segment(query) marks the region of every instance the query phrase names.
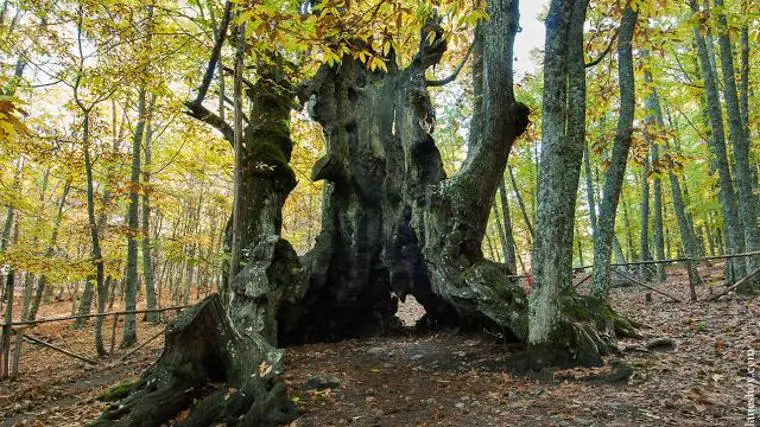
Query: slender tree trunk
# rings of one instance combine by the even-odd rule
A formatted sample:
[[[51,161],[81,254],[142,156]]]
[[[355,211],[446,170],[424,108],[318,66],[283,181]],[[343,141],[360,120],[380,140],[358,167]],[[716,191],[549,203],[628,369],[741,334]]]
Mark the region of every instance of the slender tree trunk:
[[[238,26],[236,33],[236,44],[234,68],[234,80],[233,84],[234,100],[234,176],[232,223],[231,236],[229,269],[227,283],[231,282],[238,272],[241,260],[242,232],[242,214],[241,197],[243,174],[242,170],[243,148],[243,127],[242,82],[243,76],[245,43],[244,38],[245,26]],[[225,287],[224,300],[229,299],[229,285]]]
[[[25,321],[29,320],[28,314],[29,312],[29,308],[32,298],[33,285],[35,281],[34,276],[27,271],[24,276],[24,284],[20,312],[20,320]],[[21,334],[15,334],[14,351],[10,378],[16,379],[18,376],[19,363],[21,356],[23,338]]]
[[[199,264],[198,255],[198,244],[194,242],[197,240],[196,237],[199,233],[200,215],[203,202],[204,189],[202,183],[195,212],[191,214],[190,223],[190,230],[193,236],[194,243],[191,243],[188,253],[188,257],[186,279],[184,291],[184,303],[185,305],[189,304],[192,284],[198,285],[198,283],[195,279],[195,275],[198,271]]]
[[[590,163],[590,151],[587,144],[584,141],[584,153],[583,158],[586,189],[587,202],[589,210],[589,217],[592,230],[592,239],[595,239],[598,234],[599,234],[595,198],[595,193]]]
[[[142,209],[142,250],[143,270],[146,293],[146,309],[153,310],[157,308],[156,291],[154,282],[153,259],[151,241],[150,217],[151,215],[150,196],[152,189],[150,185],[152,154],[152,145],[153,129],[152,122],[150,113],[145,138],[143,174]],[[150,312],[146,314],[146,320],[151,323],[155,323],[159,321],[159,313],[155,312]],[[154,106],[155,96],[150,104]]]
[[[39,277],[35,278],[31,273],[27,272],[25,274],[23,300],[21,315],[22,320],[28,320],[30,313],[30,307],[32,303],[32,294]],[[43,178],[39,194],[39,201],[38,210],[43,213],[46,207],[47,193],[46,195],[50,177],[51,168],[47,166],[43,174]],[[36,219],[34,227],[37,229],[42,225],[43,218],[40,214]],[[39,240],[39,236],[35,233],[31,242],[32,247],[37,247]],[[17,349],[16,355],[20,352],[21,341],[18,335],[16,343]],[[14,372],[17,371],[18,358],[16,357],[14,361]]]
[[[696,231],[695,222],[692,214],[688,211],[686,211],[687,222],[689,226],[689,229],[695,242],[697,242],[696,249],[697,247],[697,256],[702,257],[704,256],[704,252],[699,244],[699,239]],[[679,179],[681,182],[681,187],[683,195],[684,204],[687,206],[691,206],[692,204],[687,183],[688,182],[686,174],[684,172]],[[680,140],[677,133],[674,139],[675,150],[680,152]],[[677,131],[676,127],[673,129]]]
[[[137,303],[138,271],[138,248],[137,237],[140,231],[139,218],[139,202],[141,159],[141,146],[144,136],[146,121],[146,86],[141,86],[138,90],[137,112],[138,118],[132,141],[132,156],[129,206],[127,216],[128,233],[127,244],[127,254],[126,258],[127,266],[125,281],[125,311],[135,311]],[[136,314],[125,314],[124,319],[124,325],[120,347],[123,348],[131,346],[137,341],[136,326]]]
[[[4,25],[6,16],[9,8],[9,0],[4,0],[2,9],[0,9],[0,25]]]
[[[105,295],[104,264],[101,251],[99,231],[95,217],[95,201],[92,166],[89,149],[90,149],[90,110],[84,110],[83,125],[83,137],[82,135],[84,158],[88,223],[90,230],[92,262],[96,271],[95,277],[98,294],[98,309],[99,313],[104,307],[100,304]],[[103,355],[107,354],[103,345],[102,336],[102,318],[96,318],[95,337],[95,344],[98,355]],[[88,282],[93,278],[88,278]]]
[[[491,258],[494,260],[501,262],[500,259],[506,259],[507,249],[507,244],[503,226],[500,217],[497,207],[495,202],[492,209],[493,219],[497,226],[497,230],[502,251],[501,252],[501,256],[497,258],[493,256]]]
[[[0,255],[6,251],[10,244],[15,216],[15,205],[10,205],[8,208],[3,227],[2,235],[0,239]],[[21,190],[21,176],[24,163],[23,158],[19,158],[16,169],[16,173],[14,179],[13,188],[20,196]],[[2,287],[0,295],[0,304],[5,300],[7,289],[7,287]]]
[[[6,327],[2,329],[3,334],[0,338],[0,380],[7,378],[10,373],[10,340],[11,336],[10,329]],[[8,265],[5,277],[5,289],[4,296],[6,301],[5,306],[5,315],[4,320],[7,324],[13,321],[13,301],[15,273],[12,265]],[[18,232],[18,224],[16,221],[16,230],[13,239],[15,243]]]
[[[645,162],[643,168],[641,180],[641,193],[640,216],[640,233],[639,237],[640,245],[640,255],[639,259],[642,261],[647,261],[651,260],[651,256],[649,248],[649,198],[650,194],[649,187],[650,162],[649,158],[650,152],[645,153]],[[651,280],[650,270],[651,266],[646,264],[641,264],[639,273],[640,277],[646,281]],[[651,152],[651,144],[650,149]]]
[[[633,261],[639,258],[636,252],[636,248],[634,243],[633,230],[633,224],[629,215],[629,204],[624,194],[621,194],[621,199],[620,204],[622,205],[623,221],[624,230],[626,235],[626,247],[628,254],[627,258]]]
[[[60,228],[63,220],[63,211],[67,197],[71,187],[72,182],[70,178],[67,178],[62,191],[50,240],[45,251],[45,257],[48,258],[52,256],[56,247]],[[35,319],[47,285],[47,277],[43,274],[39,276],[35,294],[30,307],[28,317],[31,321]]]
[[[634,31],[638,17],[638,13],[632,9],[630,4],[626,3],[621,22],[621,26],[618,38],[618,66],[620,93],[620,110],[615,138],[611,158],[611,163],[605,174],[604,194],[599,215],[599,236],[595,240],[593,276],[591,286],[591,294],[598,298],[605,298],[610,278],[610,260],[614,233],[616,212],[622,189],[629,149],[631,144],[632,138],[633,117],[635,108],[635,85],[633,71],[633,54],[632,48]]]
[[[515,252],[515,245],[507,195],[505,182],[503,178],[499,186],[499,192],[504,231],[504,240],[503,251],[505,263],[512,274],[516,274],[517,270]]]
[[[696,22],[693,31],[697,46],[698,57],[705,87],[707,106],[712,137],[710,146],[715,158],[715,166],[718,172],[720,185],[720,200],[726,227],[727,249],[730,253],[738,253],[744,251],[744,237],[736,206],[736,200],[726,148],[722,114],[715,70],[712,65],[707,43],[701,31],[700,23]],[[744,262],[728,261],[729,272],[740,277],[744,275]],[[699,11],[696,2],[692,0],[691,5],[694,12]],[[730,281],[734,281],[734,277],[729,277]]]
[[[579,231],[577,225],[576,227],[575,234],[575,238],[577,245],[578,261],[577,266],[580,267],[584,265],[583,250],[582,239],[582,235]]]
[[[95,291],[92,281],[86,281],[80,298],[78,307],[76,311],[76,314],[81,316],[90,314],[92,305],[93,298]],[[74,321],[73,327],[77,329],[83,327],[87,323],[88,319],[86,318],[79,318]]]
[[[707,237],[709,249],[709,255],[712,257],[716,256],[715,241],[711,230],[712,228],[708,216],[708,221],[706,225],[705,224],[705,229]]]
[[[741,29],[739,47],[740,45],[740,69],[739,92],[739,101],[744,129],[747,136],[751,141],[751,135],[749,127],[749,55],[750,51],[749,44],[749,0],[743,0],[742,3],[743,18],[745,21],[742,25]]]
[[[654,212],[653,235],[655,250],[655,256],[657,260],[665,260],[664,236],[663,234],[662,197],[661,180],[658,173],[656,173],[653,182],[653,208]],[[666,281],[665,269],[665,265],[659,262],[656,266],[656,276],[659,281]],[[659,161],[659,148],[656,144],[651,145],[652,163],[656,165]]]
[[[673,165],[671,160],[669,167],[668,176],[670,181],[674,212],[678,222],[678,226],[684,248],[684,254],[686,258],[693,259],[698,257],[696,242],[690,229],[686,215],[686,211],[681,192],[679,182],[676,176],[672,171]],[[689,283],[695,285],[702,283],[697,271],[695,262],[687,262],[687,270],[689,278]]]
[[[660,166],[659,151],[659,145],[655,143],[653,136],[661,134],[665,129],[665,124],[655,83],[649,68],[644,69],[644,77],[645,85],[651,88],[645,99],[645,108],[647,112],[644,136],[648,140],[650,148],[654,175],[653,182],[653,196],[654,220],[653,229],[655,252],[656,259],[661,260],[665,259],[665,250],[663,224],[663,210],[661,182],[659,171]],[[662,281],[666,280],[664,264],[656,264],[657,280]],[[648,51],[644,51],[642,55],[643,59],[649,59],[650,56]]]
[[[616,262],[619,263],[625,263],[627,260],[623,251],[622,246],[616,234],[613,238],[613,250]]]
[[[522,216],[528,230],[531,242],[535,241],[534,233],[532,224],[529,216],[524,202],[520,192],[511,166],[507,166],[510,178],[512,185],[513,191],[518,202]]]
[[[486,233],[486,240],[487,246],[489,250],[490,259],[494,261],[495,262],[502,262],[497,250],[496,252],[494,249],[494,246],[490,233]]]
[[[734,164],[734,169],[738,193],[738,216],[744,231],[743,235],[745,250],[749,252],[757,251],[760,247],[760,234],[757,221],[757,214],[749,156],[750,142],[742,112],[742,103],[737,92],[734,58],[726,16],[722,11],[718,15],[718,42],[720,49],[720,59],[723,82],[723,90],[730,133],[733,144]],[[754,271],[758,264],[758,257],[746,257],[747,272]],[[724,8],[723,0],[714,0],[714,6]],[[745,291],[750,287],[744,287],[741,291]]]

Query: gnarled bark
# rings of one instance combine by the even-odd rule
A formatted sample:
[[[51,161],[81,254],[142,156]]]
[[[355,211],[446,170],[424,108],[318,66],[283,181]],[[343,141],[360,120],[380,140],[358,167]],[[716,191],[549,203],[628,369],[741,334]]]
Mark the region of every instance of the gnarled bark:
[[[302,100],[311,100],[314,118],[323,126],[327,140],[327,154],[315,164],[312,178],[327,180],[322,231],[313,250],[302,259],[310,281],[303,302],[285,306],[280,315],[280,342],[286,344],[378,333],[394,326],[397,300],[411,293],[426,308],[426,319],[435,323],[498,326],[524,336],[524,292],[504,276],[512,272],[483,258],[480,249],[488,216],[513,140],[526,129],[529,109],[513,100],[510,53],[518,16],[513,1],[489,5],[490,25],[481,28],[483,64],[493,80],[483,84],[480,129],[461,171],[448,179],[444,173],[439,154],[431,135],[435,120],[424,77],[425,70],[437,63],[447,47],[435,16],[423,30],[419,52],[407,69],[398,69],[392,52],[387,59],[389,72],[370,72],[360,63],[347,56],[339,67],[324,67],[301,92]],[[426,43],[427,31],[436,32],[431,43]],[[502,29],[511,29],[506,41]]]
[[[182,410],[192,406],[188,417],[181,422],[181,426],[206,426],[218,423],[233,426],[274,426],[289,422],[297,416],[297,408],[287,397],[284,384],[279,377],[282,369],[282,352],[272,347],[257,334],[241,334],[231,325],[218,295],[214,294],[183,314],[166,331],[165,348],[159,360],[146,370],[141,378],[128,392],[126,397],[102,415],[92,426],[159,426],[176,416]]]

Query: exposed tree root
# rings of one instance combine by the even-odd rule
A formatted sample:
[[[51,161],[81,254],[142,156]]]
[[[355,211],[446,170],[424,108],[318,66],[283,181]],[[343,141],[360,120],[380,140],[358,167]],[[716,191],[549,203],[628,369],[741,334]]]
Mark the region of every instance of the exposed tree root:
[[[636,323],[615,312],[607,303],[590,296],[581,296],[569,291],[561,297],[559,324],[555,327],[555,331],[546,344],[538,345],[529,345],[526,352],[517,356],[514,363],[518,370],[538,370],[545,367],[602,366],[603,356],[621,353],[616,344],[617,337],[632,338],[640,338]]]
[[[288,422],[296,417],[297,409],[288,398],[284,385],[279,376],[282,365],[282,352],[272,347],[258,334],[240,335],[231,324],[217,295],[212,295],[184,314],[167,329],[165,349],[158,361],[147,370],[123,400],[102,415],[93,426],[158,426],[171,419],[184,409],[191,408],[188,416],[178,424],[184,426],[206,426],[216,423],[245,426],[260,426],[277,425]]]

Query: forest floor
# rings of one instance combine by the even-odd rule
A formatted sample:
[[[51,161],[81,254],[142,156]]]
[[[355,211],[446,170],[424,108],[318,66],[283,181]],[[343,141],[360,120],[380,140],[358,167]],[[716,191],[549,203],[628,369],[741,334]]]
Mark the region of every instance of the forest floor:
[[[639,348],[651,338],[669,337],[678,345],[674,351],[628,351],[625,358],[636,370],[626,382],[614,384],[587,381],[586,376],[609,372],[610,367],[548,371],[532,378],[511,374],[507,368],[511,349],[487,334],[467,335],[450,332],[420,334],[415,333],[289,348],[286,353],[286,378],[293,401],[299,405],[302,413],[293,426],[465,426],[618,426],[639,425],[694,426],[744,425],[747,419],[749,349],[760,355],[760,298],[749,299],[729,295],[716,302],[701,301],[720,289],[720,266],[700,269],[704,276],[711,274],[715,289],[705,285],[698,288],[699,302],[689,303],[685,275],[673,275],[657,288],[682,299],[680,304],[654,292],[647,302],[647,290],[639,287],[613,288],[610,301],[620,312],[650,327],[642,329],[643,340],[618,342],[621,348]],[[123,362],[118,359],[130,350],[117,348],[115,356],[93,367],[53,351],[25,345],[18,381],[0,383],[0,425],[55,426],[83,426],[98,416],[105,406],[96,399],[105,389],[123,380],[132,380],[159,355],[163,343],[160,337]],[[92,354],[92,326],[77,331],[58,323],[37,326],[32,333],[81,354]],[[316,373],[334,377],[340,386],[320,391],[306,389],[305,382]],[[398,314],[407,323],[423,314],[420,306],[407,301]],[[164,327],[139,323],[141,343]],[[755,386],[755,402],[760,402],[760,387]],[[44,316],[55,312],[55,305],[46,308]],[[105,335],[110,341],[110,320]],[[66,306],[61,305],[59,314],[65,314]]]

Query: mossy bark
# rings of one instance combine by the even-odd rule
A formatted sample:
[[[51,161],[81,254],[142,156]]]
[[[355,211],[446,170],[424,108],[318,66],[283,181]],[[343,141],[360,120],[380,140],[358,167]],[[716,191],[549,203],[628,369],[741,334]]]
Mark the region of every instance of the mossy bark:
[[[547,341],[530,345],[527,353],[530,368],[537,369],[547,366],[566,367],[579,366],[601,366],[603,361],[602,356],[619,353],[615,343],[617,337],[630,338],[639,337],[637,330],[638,325],[615,312],[607,303],[592,296],[580,296],[568,289],[560,295],[558,304],[560,313]]]
[[[422,32],[419,51],[408,67],[399,69],[392,51],[387,58],[388,72],[367,70],[361,63],[347,56],[338,68],[325,66],[300,90],[301,101],[309,103],[314,118],[323,126],[327,141],[327,154],[313,168],[312,179],[327,181],[322,226],[315,248],[302,259],[309,281],[304,300],[295,304],[285,304],[280,314],[279,337],[281,344],[328,340],[381,333],[399,323],[395,315],[397,300],[412,294],[426,309],[426,321],[434,324],[492,328],[525,337],[525,297],[524,291],[506,277],[512,271],[484,259],[480,249],[491,204],[502,178],[511,144],[527,127],[529,108],[515,101],[512,89],[510,54],[518,17],[511,2],[496,2],[488,6],[492,24],[480,29],[484,42],[481,53],[484,64],[492,73],[492,80],[482,83],[481,125],[461,172],[447,178],[432,135],[435,119],[424,72],[438,62],[447,48],[438,17],[433,16]]]

